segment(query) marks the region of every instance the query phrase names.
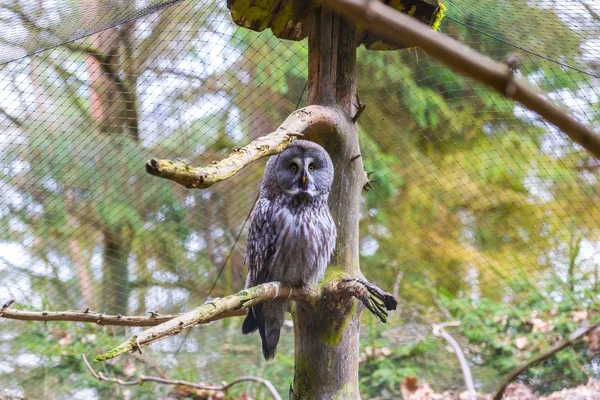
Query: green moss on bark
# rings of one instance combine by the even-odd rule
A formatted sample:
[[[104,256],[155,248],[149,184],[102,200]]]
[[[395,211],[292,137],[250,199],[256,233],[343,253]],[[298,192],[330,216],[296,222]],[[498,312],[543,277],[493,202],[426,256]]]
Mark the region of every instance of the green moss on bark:
[[[328,324],[326,329],[321,333],[321,338],[331,347],[335,346],[339,344],[343,338],[344,333],[348,325],[356,310],[357,303],[353,299],[353,303],[349,312],[345,313],[343,318],[332,322],[333,323]]]
[[[94,362],[99,362],[114,358],[122,354],[133,350],[135,343],[137,339],[137,336],[133,336],[132,338],[118,346],[106,353],[97,356],[94,360]]]

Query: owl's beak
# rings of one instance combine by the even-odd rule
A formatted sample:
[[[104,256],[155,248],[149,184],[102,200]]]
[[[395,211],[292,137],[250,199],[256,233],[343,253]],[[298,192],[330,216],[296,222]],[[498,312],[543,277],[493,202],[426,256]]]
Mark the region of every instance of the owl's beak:
[[[306,175],[307,174],[303,173],[301,178],[303,186],[304,184],[305,186],[306,180]]]

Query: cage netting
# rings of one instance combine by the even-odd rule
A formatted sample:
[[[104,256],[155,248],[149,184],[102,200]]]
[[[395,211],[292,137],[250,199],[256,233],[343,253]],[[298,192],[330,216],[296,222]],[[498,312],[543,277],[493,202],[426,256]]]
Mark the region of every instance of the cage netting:
[[[247,221],[262,177],[265,160],[206,190],[191,190],[146,174],[144,164],[148,158],[186,158],[193,166],[207,165],[257,137],[274,130],[293,110],[306,105],[308,43],[280,40],[268,30],[258,33],[234,25],[224,1],[218,1],[4,0],[0,6],[0,303],[15,298],[14,308],[29,310],[93,310],[113,314],[177,313],[191,309],[207,299],[236,292],[244,286]],[[431,323],[460,320],[460,326],[451,329],[470,362],[478,392],[492,392],[506,373],[586,324],[600,321],[600,162],[532,112],[488,88],[449,69],[419,49],[373,52],[359,47],[357,68],[360,97],[367,106],[358,123],[363,161],[374,182],[361,199],[361,268],[366,277],[400,298],[400,307],[384,326],[370,315],[363,315],[360,374],[364,398],[398,398],[404,378],[414,376],[440,391],[462,388],[460,368],[442,340],[431,334]],[[519,61],[517,74],[593,128],[600,130],[600,6],[594,1],[445,0],[448,9],[440,30],[499,62],[514,54]],[[175,398],[177,387],[148,384],[123,388],[96,380],[85,370],[79,355],[94,356],[143,328],[119,328],[60,322],[29,322],[0,319],[0,398]],[[239,319],[229,319],[156,343],[141,355],[127,355],[99,367],[105,375],[129,380],[141,374],[217,384],[246,374],[266,377],[284,394],[293,375],[293,331],[286,326],[275,362],[263,361],[257,336],[241,336]],[[600,379],[600,335],[593,331],[586,339],[520,375],[519,381],[542,394]],[[250,383],[234,387],[229,395],[269,398],[265,389]]]

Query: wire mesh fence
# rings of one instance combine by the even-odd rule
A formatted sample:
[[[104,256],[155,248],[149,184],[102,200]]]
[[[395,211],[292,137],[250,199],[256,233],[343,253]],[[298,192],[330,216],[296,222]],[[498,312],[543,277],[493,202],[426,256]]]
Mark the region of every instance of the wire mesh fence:
[[[192,191],[145,174],[146,158],[185,158],[193,165],[206,165],[278,126],[294,110],[306,104],[308,57],[306,41],[294,42],[239,28],[232,22],[224,1],[130,2],[89,0],[73,2],[19,1],[0,3],[0,302],[15,298],[15,307],[30,310],[90,309],[113,314],[175,313],[191,309],[207,299],[241,290],[247,273],[244,261],[247,218],[256,197],[265,162],[258,162],[228,180],[205,190]],[[418,49],[381,52],[359,48],[357,69],[360,98],[368,106],[358,122],[363,160],[375,183],[361,200],[361,268],[366,277],[398,296],[401,308],[384,326],[369,315],[363,316],[361,352],[361,390],[365,398],[396,398],[406,377],[417,377],[441,391],[460,388],[460,370],[453,356],[431,332],[431,323],[458,319],[462,324],[452,330],[470,361],[479,392],[492,392],[504,374],[580,326],[598,321],[600,250],[600,163],[536,115],[483,86],[448,69]],[[600,128],[600,9],[593,1],[541,1],[535,2],[450,0],[441,30],[497,61],[515,55],[519,58],[518,74],[593,128]],[[93,379],[84,368],[79,354],[99,354],[142,328],[99,327],[76,323],[35,323],[1,319],[0,394],[3,398],[166,398],[180,396],[176,388],[149,384],[122,389]],[[241,336],[241,321],[232,318],[156,344],[147,352],[104,364],[104,374],[125,379],[142,374],[215,383],[247,374],[267,377],[285,394],[293,375],[293,333],[288,326],[274,362],[262,361],[258,338]],[[582,342],[521,375],[520,381],[541,393],[578,385],[598,376],[598,334],[593,332]],[[268,398],[267,391],[250,383],[231,390],[233,395]]]

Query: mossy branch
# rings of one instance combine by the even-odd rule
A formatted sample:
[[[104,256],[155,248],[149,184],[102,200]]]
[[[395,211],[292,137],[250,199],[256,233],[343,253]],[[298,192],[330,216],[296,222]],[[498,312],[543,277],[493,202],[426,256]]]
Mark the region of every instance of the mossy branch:
[[[341,125],[344,118],[342,114],[334,108],[319,106],[309,106],[293,112],[281,125],[277,130],[264,136],[258,138],[242,148],[234,149],[230,155],[222,160],[211,165],[202,167],[191,167],[184,161],[179,161],[152,159],[146,162],[146,170],[149,174],[174,181],[188,188],[204,189],[229,178],[248,165],[261,158],[277,154],[283,151],[296,137],[305,135],[314,128],[321,127],[335,127]]]
[[[316,292],[309,288],[296,288],[284,285],[278,282],[271,282],[243,290],[235,294],[221,298],[217,298],[166,322],[146,330],[106,353],[96,357],[95,362],[107,360],[128,352],[137,351],[159,340],[175,335],[192,327],[216,319],[220,316],[236,312],[258,304],[280,298],[286,298],[314,305],[317,298]]]
[[[95,362],[107,360],[128,352],[137,351],[155,342],[170,336],[176,335],[196,325],[219,319],[223,316],[241,312],[246,308],[277,299],[285,298],[306,304],[316,309],[319,302],[325,299],[331,299],[330,293],[341,296],[356,297],[384,323],[387,319],[387,310],[395,310],[397,303],[392,295],[361,279],[345,278],[331,283],[323,287],[321,295],[310,287],[294,287],[277,282],[271,282],[243,290],[236,294],[221,298],[217,298],[175,318],[146,330],[136,336],[131,337],[126,341],[108,352],[96,357]],[[325,292],[328,296],[321,296]]]

